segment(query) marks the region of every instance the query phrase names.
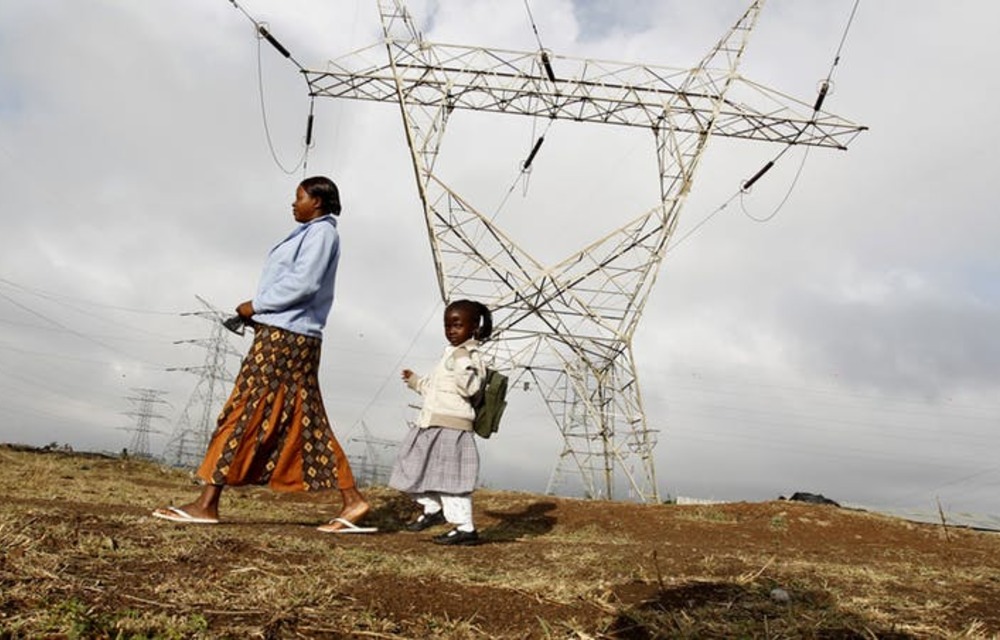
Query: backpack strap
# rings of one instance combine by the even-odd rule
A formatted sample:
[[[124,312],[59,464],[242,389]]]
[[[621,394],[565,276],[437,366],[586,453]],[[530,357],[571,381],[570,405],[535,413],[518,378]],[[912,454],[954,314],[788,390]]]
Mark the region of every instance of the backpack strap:
[[[482,360],[482,356],[478,348],[474,348],[470,349],[464,346],[460,346],[455,348],[452,354],[453,358],[464,356],[468,357],[472,361],[473,365],[476,369],[476,373],[480,380],[480,386],[478,390],[470,396],[473,408],[477,408],[477,399],[481,394],[484,386],[488,368]],[[478,375],[480,367],[482,370],[482,375]]]
[[[484,364],[482,361],[482,355],[479,349],[475,347],[471,349],[463,345],[455,348],[453,356],[465,355],[476,364],[478,359],[478,364]]]

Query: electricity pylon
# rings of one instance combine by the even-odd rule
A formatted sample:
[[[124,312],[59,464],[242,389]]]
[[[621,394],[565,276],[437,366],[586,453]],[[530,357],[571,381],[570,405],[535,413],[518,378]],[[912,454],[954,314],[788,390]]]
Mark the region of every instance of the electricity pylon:
[[[352,462],[352,470],[360,486],[385,486],[388,482],[392,468],[391,462],[386,462],[386,457],[390,460],[394,458],[399,445],[398,441],[373,436],[366,424],[363,420],[361,426],[362,432],[361,436],[353,436],[348,441],[348,445],[354,442],[361,442],[364,446],[364,451],[360,458]]]
[[[206,310],[181,314],[185,316],[195,316],[207,319],[212,323],[211,333],[208,339],[178,341],[174,344],[195,344],[206,348],[204,364],[198,367],[168,368],[168,371],[183,371],[199,374],[199,379],[175,426],[172,434],[165,447],[163,457],[168,464],[179,467],[191,468],[197,465],[207,449],[211,436],[215,429],[215,422],[229,391],[226,385],[235,379],[226,366],[227,357],[233,355],[238,357],[242,355],[228,342],[228,333],[222,322],[227,316],[199,296],[195,296]]]
[[[657,439],[644,412],[631,341],[710,136],[843,149],[865,128],[821,110],[823,92],[813,106],[738,76],[737,69],[764,2],[756,0],[697,65],[683,69],[556,56],[546,51],[514,51],[432,43],[421,37],[402,0],[378,0],[385,42],[332,61],[321,71],[303,70],[313,96],[395,103],[399,106],[425,216],[441,296],[445,301],[467,296],[493,307],[497,340],[491,342],[495,365],[534,380],[563,436],[563,449],[550,482],[550,491],[564,473],[579,473],[587,496],[614,498],[616,478],[625,477],[632,498],[658,501],[653,452]],[[544,264],[522,249],[500,226],[453,190],[434,169],[448,120],[457,109],[542,117],[583,123],[642,128],[652,133],[658,167],[660,202],[556,264]],[[370,64],[370,50],[384,46],[388,62]]]
[[[133,395],[125,398],[136,405],[135,410],[124,413],[136,418],[136,426],[122,430],[134,432],[127,450],[132,457],[150,458],[149,433],[163,433],[151,428],[153,419],[163,419],[167,417],[155,412],[154,405],[168,403],[160,397],[167,391],[144,388],[132,388]]]

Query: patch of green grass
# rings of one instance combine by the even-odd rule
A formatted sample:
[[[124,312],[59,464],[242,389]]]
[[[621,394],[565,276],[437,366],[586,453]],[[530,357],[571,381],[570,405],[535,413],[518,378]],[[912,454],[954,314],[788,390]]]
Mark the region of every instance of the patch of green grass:
[[[683,520],[700,521],[704,521],[714,523],[728,523],[735,524],[739,520],[733,515],[720,508],[711,506],[698,506],[693,508],[678,509],[678,518]]]
[[[595,524],[578,528],[570,529],[558,525],[545,537],[548,542],[559,545],[595,544],[621,546],[634,544],[634,540],[627,534],[617,532],[613,535],[609,535],[608,531]]]
[[[39,613],[36,620],[26,620],[25,631],[32,629],[45,629],[48,635],[57,635],[71,639],[108,638],[120,639],[153,638],[168,640],[178,640],[194,637],[208,629],[208,623],[201,614],[171,615],[127,609],[119,611],[104,611],[98,606],[89,604],[77,598],[54,602]],[[17,634],[21,625],[15,624],[7,630]]]
[[[788,527],[788,522],[785,513],[773,515],[769,522],[769,527],[772,531],[781,532],[787,531]]]

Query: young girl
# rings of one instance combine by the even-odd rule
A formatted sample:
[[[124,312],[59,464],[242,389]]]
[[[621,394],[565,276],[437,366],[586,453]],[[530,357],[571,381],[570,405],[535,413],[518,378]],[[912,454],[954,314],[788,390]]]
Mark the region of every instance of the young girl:
[[[411,531],[420,531],[445,522],[455,525],[452,531],[433,537],[435,543],[447,545],[475,545],[480,540],[473,523],[471,495],[478,477],[479,461],[472,425],[475,413],[469,399],[481,388],[486,373],[479,349],[480,342],[488,340],[492,332],[492,313],[483,304],[469,300],[459,300],[449,304],[444,313],[444,330],[449,344],[442,358],[429,376],[419,376],[409,369],[402,370],[402,378],[408,386],[423,397],[422,407],[415,427],[411,429],[402,443],[388,485],[410,494],[423,508],[422,514],[405,528]]]

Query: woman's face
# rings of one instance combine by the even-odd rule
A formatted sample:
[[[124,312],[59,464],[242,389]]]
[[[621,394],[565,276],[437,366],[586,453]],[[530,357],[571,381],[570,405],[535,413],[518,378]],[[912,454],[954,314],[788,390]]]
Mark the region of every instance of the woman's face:
[[[457,346],[472,338],[477,328],[476,324],[468,311],[460,308],[446,309],[444,320],[444,325],[446,337],[449,343],[453,346]]]
[[[295,220],[301,223],[307,222],[322,215],[323,215],[321,199],[311,197],[300,185],[296,192],[296,198],[292,205],[293,213]]]

